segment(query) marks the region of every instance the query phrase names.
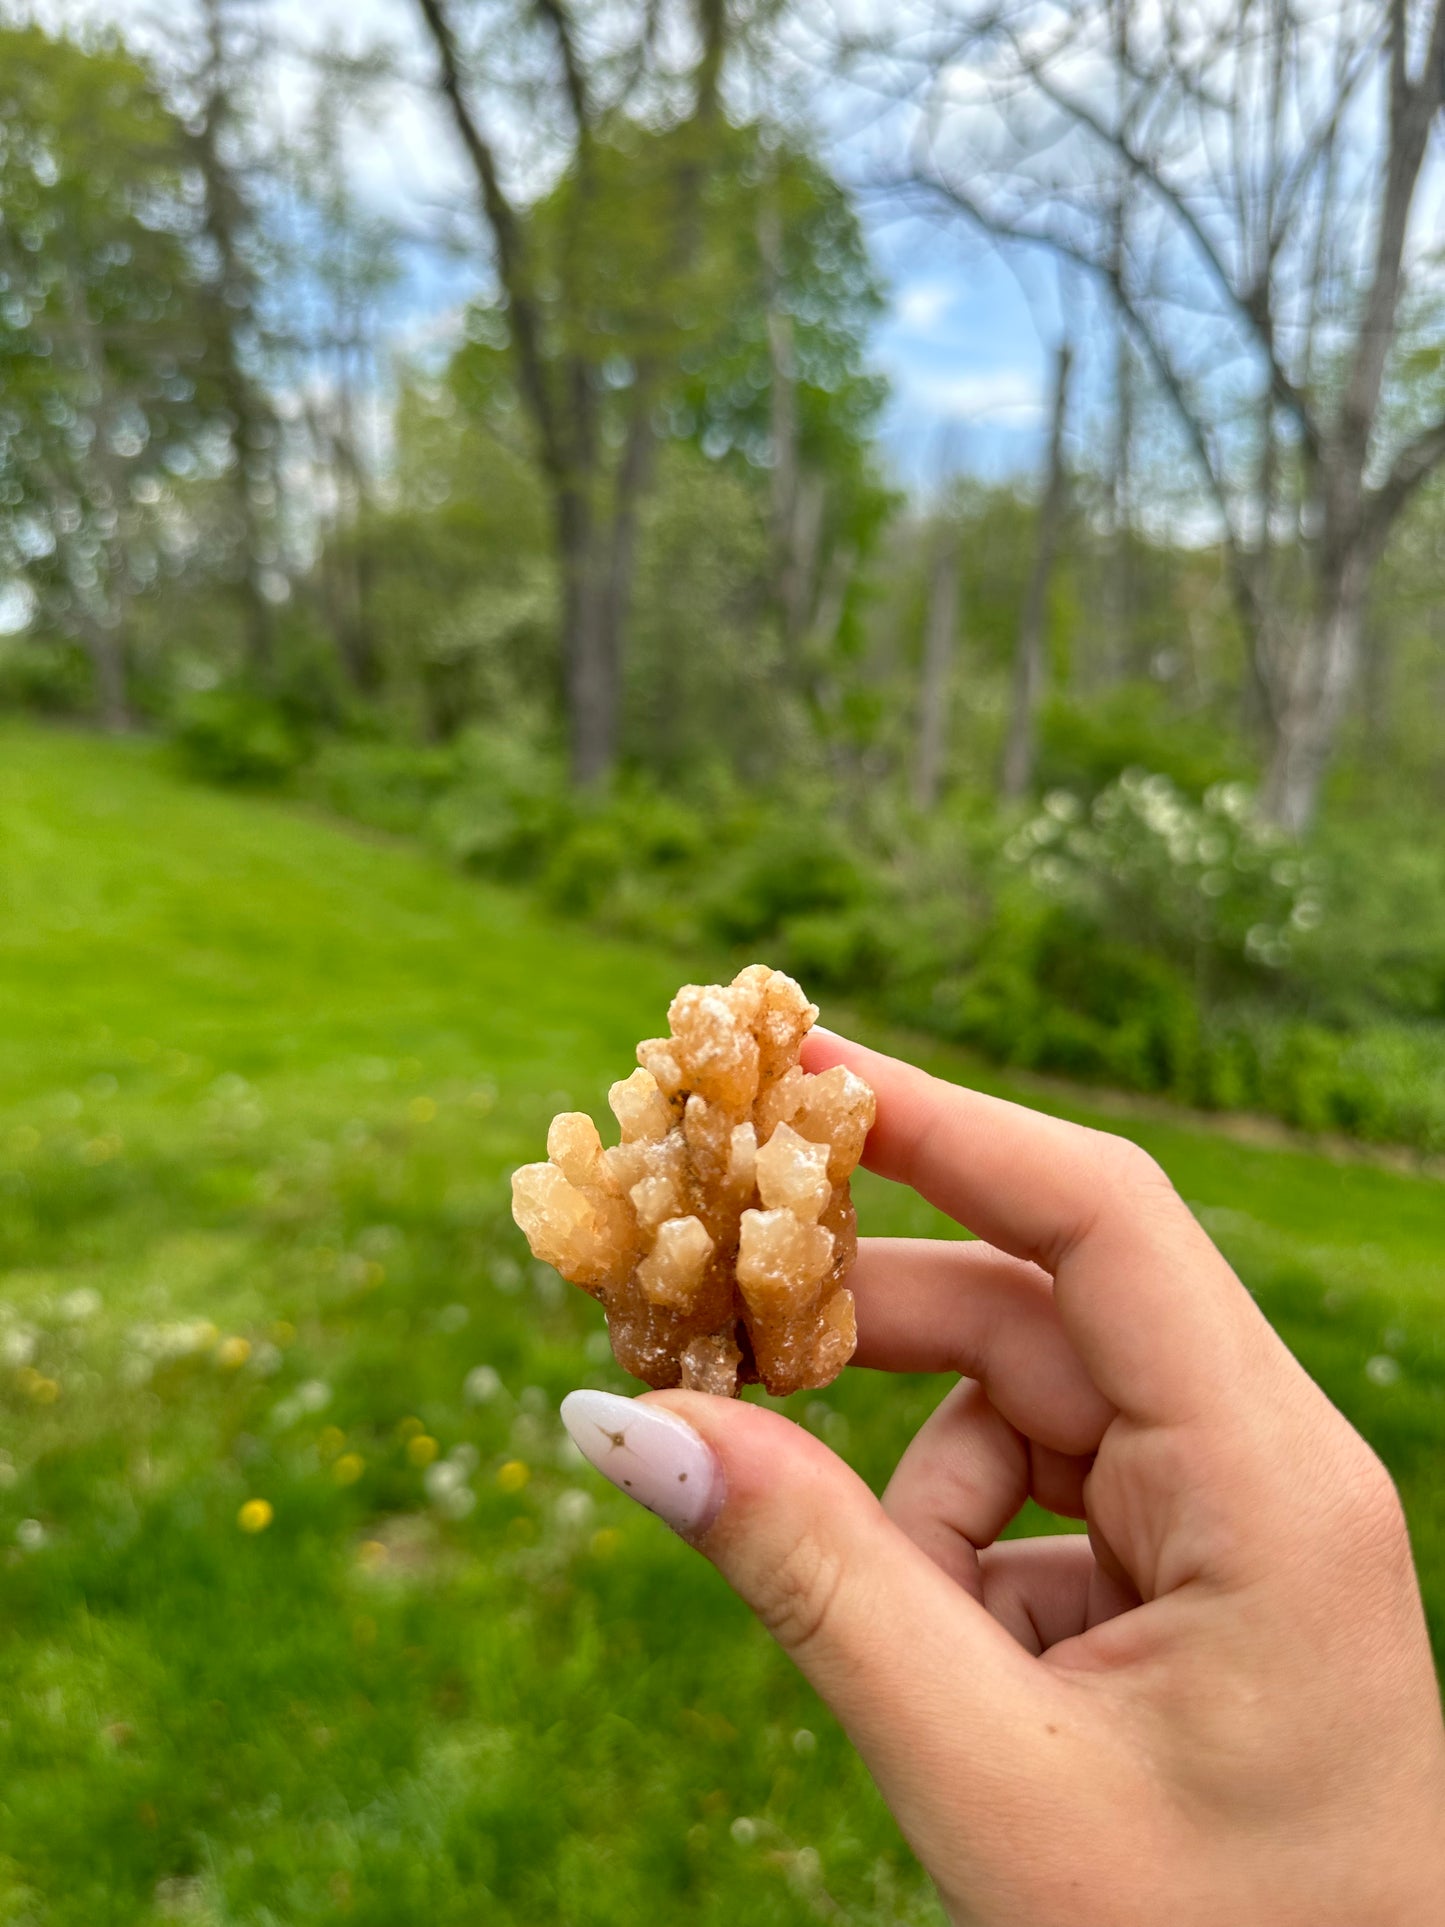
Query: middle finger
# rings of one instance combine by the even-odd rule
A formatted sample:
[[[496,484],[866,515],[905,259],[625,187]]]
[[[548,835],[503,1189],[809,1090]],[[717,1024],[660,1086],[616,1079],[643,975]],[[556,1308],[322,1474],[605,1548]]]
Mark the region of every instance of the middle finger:
[[[1065,1331],[1054,1301],[1052,1282],[1041,1269],[978,1241],[934,1241],[918,1239],[863,1239],[848,1281],[856,1300],[858,1339],[854,1365],[896,1372],[953,1372],[980,1381],[992,1406],[1015,1429],[1055,1452],[1079,1456],[1094,1452],[1115,1411],[1093,1383]]]

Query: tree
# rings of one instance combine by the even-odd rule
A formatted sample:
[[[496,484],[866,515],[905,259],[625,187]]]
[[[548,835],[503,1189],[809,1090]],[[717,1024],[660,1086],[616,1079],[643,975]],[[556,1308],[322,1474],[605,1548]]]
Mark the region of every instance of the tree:
[[[623,630],[630,593],[639,506],[652,456],[660,379],[688,331],[687,285],[698,242],[701,198],[715,129],[729,24],[725,0],[687,0],[672,11],[651,4],[623,20],[613,9],[579,16],[562,0],[482,5],[456,15],[447,0],[416,0],[438,59],[440,91],[471,168],[499,292],[516,383],[550,499],[559,572],[573,778],[582,785],[605,778],[616,754]],[[508,177],[487,99],[505,49],[511,50],[512,115],[524,81],[530,94],[529,124],[566,129],[559,150],[543,157],[559,185],[542,220]]]
[[[1014,661],[1010,716],[1001,774],[1001,792],[1006,798],[1016,799],[1026,794],[1034,778],[1038,708],[1044,691],[1047,662],[1045,628],[1048,592],[1067,504],[1067,475],[1063,446],[1072,364],[1072,346],[1065,340],[1057,350],[1046,473],[1038,518],[1035,553],[1020,617]]]
[[[270,253],[248,173],[266,164],[254,151],[256,118],[251,79],[262,53],[255,22],[231,0],[201,0],[198,39],[171,41],[170,91],[179,97],[188,156],[202,184],[202,232],[215,264],[209,278],[211,331],[220,397],[229,421],[233,455],[227,478],[235,514],[234,571],[239,586],[250,669],[263,686],[274,679],[275,651],[273,589],[280,559],[276,530],[279,504],[280,426],[263,378],[268,345],[264,342],[262,289]]]
[[[613,521],[609,584],[613,667],[624,687],[623,647],[639,533],[637,511],[648,490],[649,473],[669,442],[689,442],[705,464],[727,470],[768,521],[771,593],[756,610],[755,623],[774,623],[782,648],[775,665],[770,640],[759,639],[757,659],[822,721],[835,705],[837,657],[855,578],[893,500],[877,477],[872,437],[886,385],[866,369],[867,334],[883,300],[853,206],[814,156],[774,128],[726,125],[713,129],[710,167],[696,201],[697,229],[686,270],[659,281],[657,237],[666,227],[648,211],[676,194],[676,157],[670,143],[634,135],[597,151],[589,231],[579,232],[570,177],[528,210],[529,232],[547,259],[569,242],[574,281],[595,283],[593,354],[612,344],[598,419],[620,483],[639,430],[634,364],[645,360],[650,411],[645,420],[647,462],[626,473],[630,519]],[[537,447],[517,372],[507,305],[483,299],[468,314],[468,340],[454,358],[450,381],[471,418],[520,449]]]
[[[1210,493],[1228,551],[1234,595],[1270,733],[1263,799],[1274,820],[1297,832],[1310,824],[1356,674],[1369,581],[1399,516],[1445,454],[1445,407],[1405,420],[1394,401],[1412,317],[1440,266],[1423,232],[1428,145],[1445,103],[1445,0],[1333,0],[1325,7],[1281,0],[1244,9],[1171,0],[1159,8],[1136,8],[1121,35],[1118,0],[1030,0],[1002,9],[961,0],[931,37],[925,66],[890,78],[920,108],[905,176],[927,207],[961,214],[988,234],[1077,262],[1114,302],[1145,368],[1170,400]],[[1132,182],[1127,224],[1118,219],[1120,175]]]
[[[916,745],[911,785],[913,806],[923,813],[932,810],[938,801],[944,776],[959,607],[959,530],[945,516],[935,532],[924,628],[924,649],[919,691]]]
[[[204,272],[197,250],[196,200],[183,129],[166,109],[146,69],[112,36],[86,48],[29,27],[0,32],[0,462],[0,567],[24,581],[41,622],[82,642],[91,660],[96,706],[108,728],[125,728],[130,716],[125,627],[131,601],[179,563],[188,535],[173,513],[176,482],[223,469],[227,437]]]

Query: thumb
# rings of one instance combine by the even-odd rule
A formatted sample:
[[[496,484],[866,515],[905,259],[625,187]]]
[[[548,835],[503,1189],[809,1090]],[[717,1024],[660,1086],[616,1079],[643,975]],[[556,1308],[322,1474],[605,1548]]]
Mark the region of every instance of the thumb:
[[[986,1788],[1015,1756],[1009,1737],[1051,1691],[1047,1677],[986,1610],[952,1581],[890,1520],[866,1484],[818,1440],[773,1410],[693,1392],[669,1391],[633,1399],[585,1390],[563,1400],[563,1421],[584,1454],[602,1473],[665,1520],[715,1565],[836,1713],[917,1849],[924,1853],[939,1789],[966,1779],[987,1808]]]

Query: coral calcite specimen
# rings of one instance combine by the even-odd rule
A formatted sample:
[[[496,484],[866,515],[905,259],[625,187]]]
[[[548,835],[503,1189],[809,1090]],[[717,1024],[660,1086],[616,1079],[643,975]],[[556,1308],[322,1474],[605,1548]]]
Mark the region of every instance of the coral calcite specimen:
[[[684,1386],[730,1396],[757,1379],[776,1395],[830,1383],[852,1355],[856,1340],[852,1294],[842,1284],[856,1252],[856,1221],[848,1184],[876,1110],[871,1088],[843,1066],[812,1076],[798,1066],[799,1045],[818,1014],[791,977],[754,964],[725,986],[683,986],[669,1008],[670,1036],[638,1045],[639,1069],[612,1086],[608,1100],[620,1127],[621,1143],[605,1150],[590,1116],[561,1113],[547,1133],[548,1162],[524,1166],[513,1175],[513,1213],[536,1255],[603,1302],[615,1355],[624,1368],[653,1387]]]

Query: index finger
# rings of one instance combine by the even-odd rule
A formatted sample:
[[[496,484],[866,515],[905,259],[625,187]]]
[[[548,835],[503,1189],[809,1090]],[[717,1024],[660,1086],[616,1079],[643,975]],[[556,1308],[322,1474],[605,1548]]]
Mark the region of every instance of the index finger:
[[[1168,1424],[1220,1409],[1224,1392],[1259,1383],[1265,1359],[1281,1348],[1255,1304],[1152,1159],[1130,1142],[955,1085],[827,1031],[814,1031],[804,1044],[804,1064],[812,1072],[843,1064],[870,1083],[877,1097],[877,1118],[862,1157],[868,1169],[905,1184],[990,1243],[1051,1273],[1060,1316],[1096,1386],[1115,1407],[1143,1424]]]

